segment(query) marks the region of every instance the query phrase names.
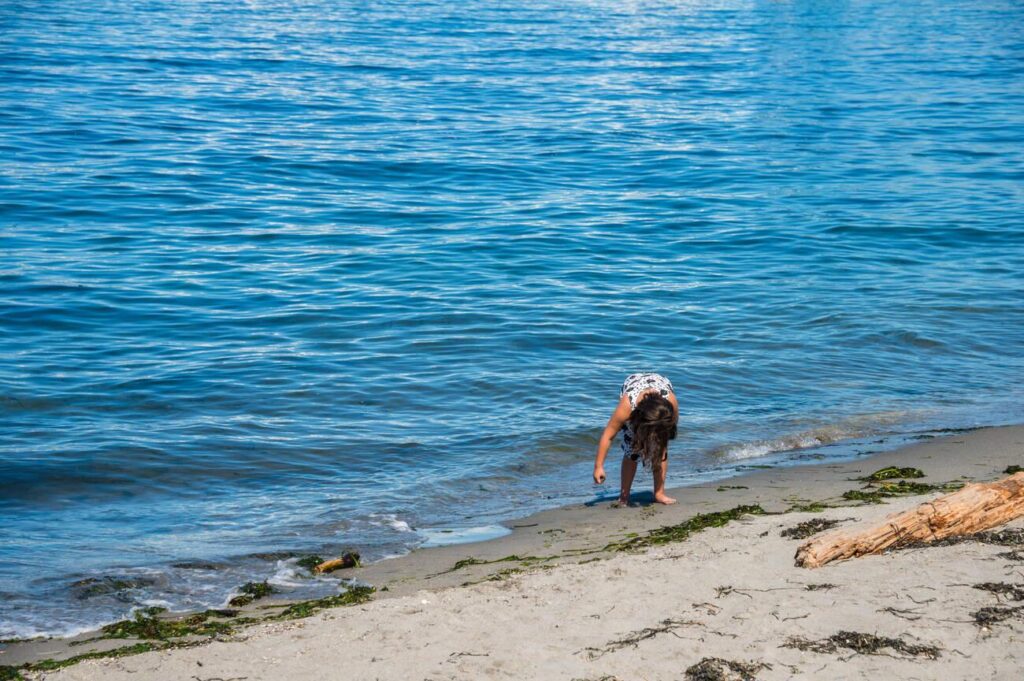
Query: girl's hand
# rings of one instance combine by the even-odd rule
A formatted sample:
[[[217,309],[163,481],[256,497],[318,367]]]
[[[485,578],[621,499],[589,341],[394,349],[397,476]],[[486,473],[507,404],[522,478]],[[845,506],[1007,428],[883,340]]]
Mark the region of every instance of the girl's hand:
[[[600,484],[604,483],[606,479],[606,475],[603,467],[596,467],[593,474],[593,478],[596,484]]]

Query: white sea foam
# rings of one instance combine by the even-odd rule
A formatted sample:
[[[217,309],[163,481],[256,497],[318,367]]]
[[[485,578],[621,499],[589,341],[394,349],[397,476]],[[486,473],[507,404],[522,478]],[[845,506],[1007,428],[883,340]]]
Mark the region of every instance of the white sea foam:
[[[908,416],[907,412],[888,411],[853,417],[834,424],[821,426],[773,438],[725,445],[711,451],[715,456],[734,461],[761,457],[780,452],[813,448],[829,445],[840,441],[876,435],[883,432],[889,427],[906,420]]]
[[[370,524],[378,526],[386,526],[403,533],[416,531],[409,523],[401,519],[395,514],[374,514],[370,514],[369,519]]]
[[[419,534],[426,538],[422,546],[427,547],[466,543],[489,540],[507,535],[511,533],[510,529],[501,525],[488,525],[483,526],[464,528],[430,528],[417,530]]]

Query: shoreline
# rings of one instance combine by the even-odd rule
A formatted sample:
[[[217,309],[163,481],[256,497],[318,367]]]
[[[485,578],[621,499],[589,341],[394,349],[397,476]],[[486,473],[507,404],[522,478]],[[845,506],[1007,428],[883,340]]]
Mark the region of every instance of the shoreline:
[[[867,455],[892,451],[914,441],[978,429],[954,427],[887,433],[863,434],[845,439],[820,441],[814,445],[802,445],[750,458],[745,457],[708,468],[697,468],[676,480],[670,491],[705,485],[720,485],[756,470],[855,460]],[[582,506],[591,506],[616,499],[610,482],[598,489],[593,488],[590,496],[571,494],[553,505],[530,503],[528,509],[511,510],[502,517],[490,517],[483,526],[464,527],[426,526],[412,531],[426,538],[426,542],[407,548],[404,552],[376,555],[373,546],[363,546],[357,541],[344,548],[360,552],[367,548],[372,558],[363,565],[403,558],[415,552],[455,545],[468,545],[505,537],[524,519],[541,513]],[[276,594],[275,599],[283,603],[326,596],[336,593],[337,585],[308,583],[305,594],[289,592],[296,582],[290,577],[296,566],[288,560],[300,560],[322,552],[314,550],[281,549],[280,545],[267,545],[254,554],[245,553],[212,560],[208,565],[230,569],[235,560],[246,561],[253,555],[267,556],[276,554],[278,561],[271,575],[264,570],[241,575],[237,582],[222,585],[223,597],[219,602],[199,603],[176,608],[159,593],[151,594],[148,600],[138,601],[131,613],[127,612],[120,617],[131,617],[133,613],[154,605],[165,605],[180,617],[210,609],[230,608],[229,601],[244,583],[274,582],[282,575],[285,592]],[[120,620],[113,615],[109,620],[76,626],[72,631],[46,633],[0,638],[0,653],[6,643],[32,641],[77,640],[87,637]],[[632,496],[642,505],[651,504],[650,473],[640,474]],[[120,577],[123,566],[115,564],[104,574],[85,576],[83,580],[132,580],[132,575]],[[817,428],[773,440],[773,445],[788,439],[802,442],[827,428]],[[185,562],[204,563],[204,559],[184,558]],[[150,566],[159,572],[169,564]],[[721,449],[732,449],[731,444]],[[768,441],[751,441],[756,444]]]
[[[511,534],[485,541],[417,549],[405,555],[335,574],[375,586],[374,601],[403,600],[421,593],[437,593],[487,581],[501,584],[522,574],[547,572],[556,567],[610,559],[608,544],[627,540],[663,526],[680,523],[697,514],[720,513],[740,507],[758,505],[768,513],[799,512],[799,507],[818,502],[841,505],[845,508],[868,508],[842,499],[842,494],[865,486],[858,478],[890,465],[919,467],[926,475],[919,482],[930,484],[997,479],[1008,465],[1024,465],[1024,426],[1000,426],[960,432],[845,461],[751,469],[745,473],[720,481],[671,489],[678,502],[674,507],[643,505],[611,509],[609,500],[572,505],[539,512],[506,524]],[[45,659],[60,659],[123,646],[136,640],[106,639],[84,644],[95,632],[70,638],[37,640],[0,645],[0,666],[12,667]],[[241,617],[263,611],[269,605],[282,608],[292,601],[262,600],[240,610]],[[239,634],[246,638],[252,629],[281,626],[254,624]],[[902,502],[904,498],[895,498],[889,505]],[[174,655],[171,651],[149,655]],[[921,497],[908,497],[914,503]]]

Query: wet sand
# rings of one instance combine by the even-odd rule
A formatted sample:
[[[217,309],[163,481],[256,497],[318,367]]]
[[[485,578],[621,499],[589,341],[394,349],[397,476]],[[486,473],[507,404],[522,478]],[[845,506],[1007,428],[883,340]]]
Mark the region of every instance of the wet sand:
[[[793,554],[800,541],[779,535],[782,530],[815,517],[848,523],[876,520],[936,495],[891,498],[882,504],[862,505],[842,500],[842,493],[864,487],[858,478],[889,465],[920,467],[928,483],[997,479],[1009,465],[1024,465],[1024,426],[965,431],[850,462],[759,470],[727,481],[672,490],[678,505],[611,508],[609,502],[550,510],[510,523],[512,534],[492,541],[427,549],[351,571],[355,577],[379,589],[369,603],[327,610],[305,619],[259,624],[201,646],[83,662],[56,672],[24,672],[26,678],[69,679],[377,679],[683,679],[688,668],[709,656],[758,665],[757,678],[1016,678],[1023,663],[1024,608],[1004,621],[983,628],[972,617],[981,607],[1024,604],[971,586],[983,582],[1024,584],[1024,561],[1006,557],[1014,548],[977,543],[901,551],[808,570],[794,567]],[[745,505],[760,505],[768,515],[751,515],[639,553],[608,550],[604,547],[695,516]],[[909,645],[935,646],[937,658],[887,649],[871,656],[843,648],[823,653],[786,646],[794,639],[822,640],[845,630],[897,638]],[[65,639],[10,645],[0,656],[2,666],[132,644],[124,639],[71,646]],[[842,505],[810,513],[792,510],[811,501]],[[248,611],[257,613],[266,602],[258,601]]]

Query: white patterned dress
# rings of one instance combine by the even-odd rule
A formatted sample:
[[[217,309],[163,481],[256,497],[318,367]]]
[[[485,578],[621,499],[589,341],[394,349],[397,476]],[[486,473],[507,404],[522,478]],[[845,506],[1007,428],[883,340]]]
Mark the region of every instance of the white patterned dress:
[[[637,398],[642,394],[652,390],[658,390],[662,397],[668,397],[674,390],[671,382],[665,377],[656,373],[636,373],[628,376],[623,383],[619,397],[628,396],[631,408],[635,409]],[[632,451],[632,447],[634,434],[628,421],[623,428],[623,435],[621,447],[624,456],[636,461],[640,458]]]

